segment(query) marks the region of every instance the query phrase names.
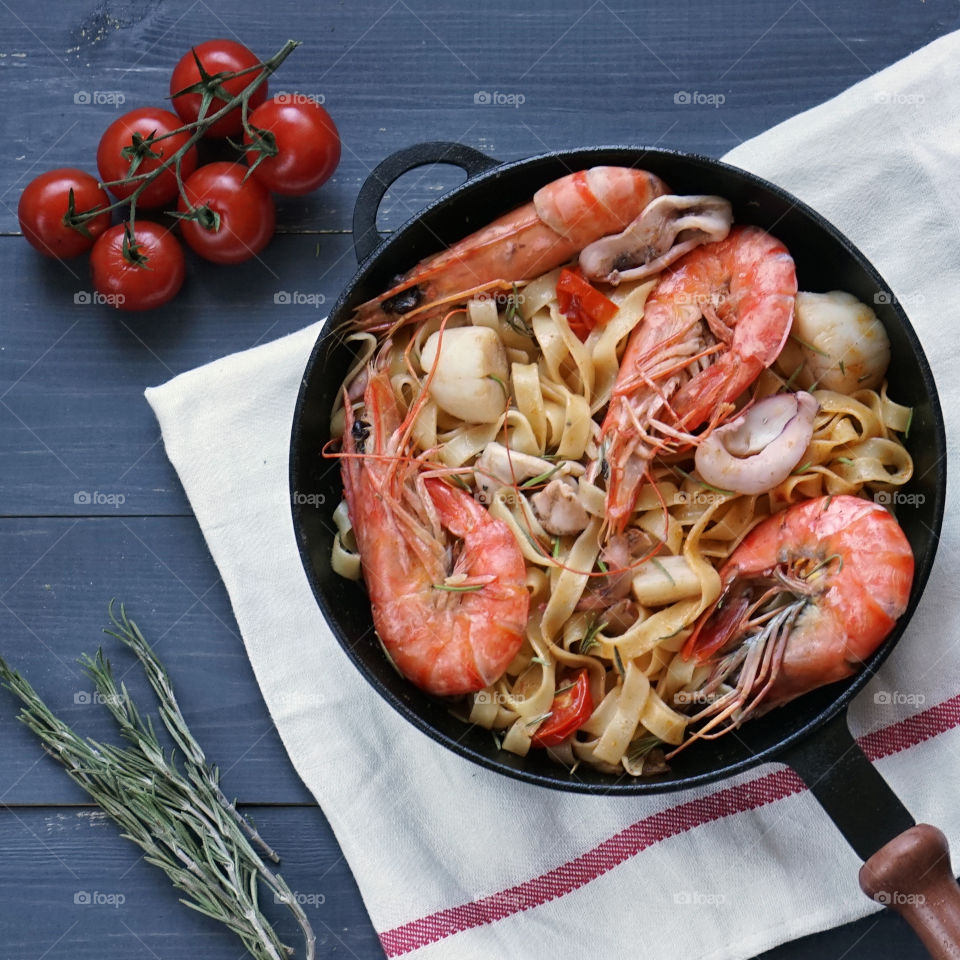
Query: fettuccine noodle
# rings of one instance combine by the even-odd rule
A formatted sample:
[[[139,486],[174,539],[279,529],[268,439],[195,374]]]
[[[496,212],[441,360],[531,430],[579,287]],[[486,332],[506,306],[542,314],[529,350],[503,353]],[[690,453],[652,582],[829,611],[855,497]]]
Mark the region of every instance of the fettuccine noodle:
[[[688,716],[676,708],[702,681],[705,668],[678,655],[696,620],[721,594],[719,568],[748,533],[768,515],[799,501],[823,495],[853,494],[872,498],[909,482],[913,463],[900,438],[909,429],[910,411],[889,399],[885,386],[848,395],[821,388],[811,391],[819,406],[812,438],[796,470],[766,494],[740,495],[709,486],[695,472],[692,452],[654,460],[651,481],[641,489],[629,529],[641,552],[656,554],[629,572],[629,587],[620,595],[621,617],[610,617],[597,599],[605,581],[601,544],[605,492],[601,482],[587,480],[586,464],[600,457],[598,417],[609,401],[628,334],[643,320],[645,302],[656,282],[626,283],[610,293],[619,310],[606,325],[594,327],[582,343],[558,306],[555,271],[525,285],[521,303],[478,299],[446,320],[445,330],[470,325],[495,329],[504,344],[508,363],[503,412],[493,423],[473,423],[454,418],[431,399],[424,403],[412,427],[412,454],[427,452],[430,464],[449,469],[511,529],[526,563],[531,611],[522,648],[501,678],[456,706],[470,723],[490,729],[503,749],[524,756],[570,671],[586,669],[595,709],[578,733],[552,752],[572,768],[583,762],[607,772],[648,773],[660,744],[678,745],[684,738]],[[590,519],[577,535],[550,535],[530,504],[528,495],[545,482],[503,483],[485,497],[472,467],[488,445],[496,441],[511,452],[547,460],[553,475],[567,477]],[[423,391],[426,378],[419,361],[426,342],[444,323],[439,316],[393,336],[389,361],[391,383],[403,410],[409,410]],[[360,578],[360,565],[343,505],[335,513],[334,569],[343,576]],[[783,379],[768,368],[740,402],[770,396],[786,387]],[[374,337],[361,334],[359,355],[344,384],[348,391],[377,346]],[[343,431],[342,403],[333,413],[332,435]]]

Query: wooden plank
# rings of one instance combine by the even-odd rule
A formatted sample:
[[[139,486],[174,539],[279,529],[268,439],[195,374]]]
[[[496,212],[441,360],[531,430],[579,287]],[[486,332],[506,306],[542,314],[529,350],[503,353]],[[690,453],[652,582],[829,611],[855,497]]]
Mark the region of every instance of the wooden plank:
[[[82,263],[69,265],[75,276],[54,261],[43,260],[19,238],[0,238],[0,302],[17,305],[7,310],[0,336],[0,510],[5,515],[104,515],[189,514],[189,507],[159,440],[159,428],[142,390],[191,368],[301,328],[325,315],[325,303],[332,303],[357,267],[349,236],[288,236],[277,237],[262,256],[263,265],[227,267],[191,262],[186,288],[174,303],[148,314],[121,314],[107,305],[85,302],[91,289]],[[276,303],[275,296],[283,292],[315,295],[316,306],[304,302]],[[114,495],[114,502],[74,503],[81,491]]]
[[[343,5],[325,4],[321,15],[306,18],[297,0],[274,0],[268,17],[256,3],[233,4],[229,14],[185,0],[127,6],[115,13],[82,0],[58,4],[59,16],[50,17],[20,0],[0,24],[0,64],[17,96],[17,109],[4,112],[0,128],[14,160],[0,169],[0,232],[15,232],[15,199],[27,179],[43,168],[76,164],[91,170],[98,136],[120,109],[163,101],[171,68],[190,42],[228,33],[246,41],[263,56],[279,48],[291,32],[305,43],[278,72],[273,90],[296,90],[323,97],[344,138],[344,157],[335,177],[313,198],[283,202],[281,218],[287,229],[347,230],[358,185],[378,160],[395,149],[421,139],[459,140],[507,159],[580,143],[642,142],[718,154],[803,108],[815,105],[957,25],[957,8],[947,0],[905,4],[892,0],[857,4],[744,2],[736,5],[679,3],[648,5],[641,11],[626,3],[588,3],[571,0],[534,9],[503,0],[481,5],[365,0]],[[387,201],[384,222],[400,223],[435,195],[442,183],[433,174],[417,175]],[[722,109],[673,102],[681,91],[724,95]],[[517,107],[473,103],[477,92],[521,94],[525,101]],[[73,102],[84,94],[123,96],[123,106]]]
[[[219,923],[184,907],[167,878],[156,868],[142,861],[138,847],[121,837],[114,824],[94,808],[0,809],[0,848],[4,853],[4,868],[0,876],[0,955],[11,960],[71,958],[77,960],[123,960],[130,958],[232,960],[247,956],[239,939]],[[246,810],[283,859],[279,870],[300,900],[317,936],[318,958],[383,958],[383,953],[363,907],[356,884],[318,807],[256,807]],[[304,955],[295,920],[267,894],[262,895],[263,910],[300,959]]]
[[[245,955],[238,941],[218,924],[183,907],[163,874],[139,860],[139,851],[99,812],[89,808],[40,807],[0,810],[0,850],[4,850],[4,869],[0,875],[0,937],[6,958],[69,957],[73,960],[127,960],[130,956],[164,960],[203,956],[207,960],[236,960]],[[380,960],[383,955],[352,876],[319,809],[303,807],[246,807],[261,832],[282,856],[281,873],[299,896],[318,938],[317,957]],[[879,957],[918,960],[928,956],[900,917],[887,912],[791,943],[763,955],[761,960],[793,960],[841,956],[848,960],[875,960]],[[288,942],[303,956],[294,925],[268,900],[264,908]],[[536,909],[521,918],[535,937],[538,921]],[[457,937],[448,940],[450,957],[457,957]]]
[[[93,654],[100,643],[144,709],[156,703],[134,660],[115,639],[103,636],[110,597],[120,597],[170,671],[184,714],[210,759],[221,768],[225,793],[249,802],[312,802],[312,798],[292,768],[260,694],[218,574],[193,518],[102,518],[0,521],[0,653],[27,677],[54,710],[79,731],[98,738],[116,739],[116,731],[108,712],[96,702],[92,685],[75,661],[83,651]],[[81,803],[87,797],[40,748],[34,735],[15,721],[16,701],[5,691],[0,691],[0,727],[3,731],[3,762],[0,766],[0,804]]]

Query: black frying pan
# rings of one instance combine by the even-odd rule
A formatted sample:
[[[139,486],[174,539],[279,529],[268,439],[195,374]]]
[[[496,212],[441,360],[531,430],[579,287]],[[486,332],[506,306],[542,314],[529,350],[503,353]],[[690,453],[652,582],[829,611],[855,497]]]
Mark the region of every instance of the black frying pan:
[[[360,268],[337,301],[306,366],[293,422],[290,471],[294,526],[302,559],[315,596],[341,647],[376,691],[408,720],[439,743],[473,761],[508,776],[554,789],[593,794],[647,794],[704,785],[773,759],[787,763],[799,774],[864,861],[914,824],[912,817],[868,760],[847,729],[846,707],[896,645],[918,602],[933,563],[944,508],[946,451],[943,420],[932,374],[911,324],[880,275],[849,241],[817,213],[781,189],[753,175],[710,158],[636,147],[605,147],[565,150],[504,164],[459,143],[423,143],[390,155],[367,179],[358,196],[354,216],[354,241]],[[677,194],[717,194],[732,201],[736,222],[761,225],[785,243],[795,259],[801,290],[847,290],[873,307],[889,334],[894,359],[889,372],[890,395],[915,409],[908,440],[916,471],[909,487],[917,502],[897,513],[915,555],[916,571],[909,606],[893,631],[860,673],[848,680],[808,694],[717,741],[695,743],[674,759],[670,772],[651,778],[610,777],[586,768],[572,775],[538,750],[523,758],[497,750],[488,731],[476,728],[467,732],[442,703],[424,694],[394,673],[374,637],[369,603],[363,585],[341,579],[329,567],[333,535],[332,510],[342,497],[338,463],[319,456],[328,436],[330,411],[352,354],[332,332],[362,302],[390,287],[392,277],[528,200],[539,187],[574,170],[602,164],[642,167],[662,177]],[[947,870],[950,861],[938,852],[943,835],[916,828],[898,841],[905,849],[870,862],[860,874],[865,891],[907,914],[931,949],[939,943],[939,957],[960,957],[960,891]],[[469,178],[384,240],[376,230],[376,210],[389,185],[410,169],[439,161],[464,168]],[[936,872],[914,867],[928,885],[935,874],[941,886],[923,897],[883,897],[912,880],[879,872],[902,869],[913,856],[941,862]],[[931,905],[944,899],[953,905],[949,919],[931,919]]]

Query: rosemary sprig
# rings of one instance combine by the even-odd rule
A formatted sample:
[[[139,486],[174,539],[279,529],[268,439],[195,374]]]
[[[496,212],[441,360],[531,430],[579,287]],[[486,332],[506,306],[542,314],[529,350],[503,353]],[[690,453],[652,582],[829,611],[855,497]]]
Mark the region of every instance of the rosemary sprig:
[[[599,646],[601,642],[597,639],[597,635],[607,626],[607,622],[600,622],[598,617],[595,615],[583,638],[579,641],[578,654],[585,655],[595,646]]]
[[[533,337],[534,333],[532,326],[523,318],[519,308],[519,304],[520,298],[518,292],[517,285],[513,284],[512,289],[512,293],[509,297],[504,314],[504,322],[515,332],[523,336],[529,337]]]
[[[315,958],[315,936],[304,911],[282,877],[267,866],[254,844],[272,861],[279,860],[254,827],[221,792],[218,769],[210,765],[182,715],[167,672],[121,604],[118,618],[111,603],[109,612],[114,629],[104,631],[133,650],[159,700],[159,714],[176,747],[168,757],[155,732],[152,720],[141,716],[123,683],[118,686],[109,662],[99,649],[95,658],[84,655],[80,660],[129,745],[122,747],[82,737],[51,712],[30,684],[0,657],[0,682],[23,702],[19,717],[41,740],[44,750],[63,765],[68,773],[144,852],[146,861],[160,867],[186,896],[180,902],[225,924],[240,937],[249,953],[258,960],[288,960],[294,951],[281,941],[259,906],[261,883],[294,914],[304,936],[306,960]]]
[[[542,483],[550,479],[564,464],[556,464],[548,470],[523,482],[519,486],[520,489],[527,489]]]

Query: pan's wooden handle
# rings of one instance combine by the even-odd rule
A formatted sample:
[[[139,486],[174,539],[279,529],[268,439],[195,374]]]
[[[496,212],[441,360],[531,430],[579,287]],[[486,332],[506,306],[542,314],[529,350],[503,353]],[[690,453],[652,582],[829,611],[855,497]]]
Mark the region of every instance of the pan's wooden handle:
[[[947,840],[940,830],[928,824],[919,824],[906,830],[884,846],[865,862],[859,873],[860,888],[874,900],[900,913],[914,929],[935,960],[960,960],[960,888],[952,875]]]

